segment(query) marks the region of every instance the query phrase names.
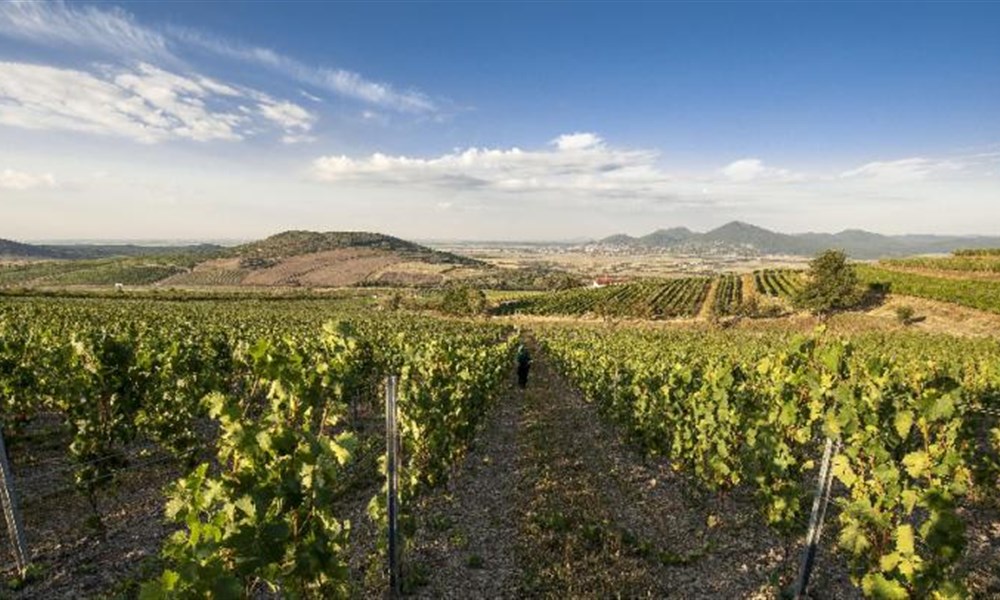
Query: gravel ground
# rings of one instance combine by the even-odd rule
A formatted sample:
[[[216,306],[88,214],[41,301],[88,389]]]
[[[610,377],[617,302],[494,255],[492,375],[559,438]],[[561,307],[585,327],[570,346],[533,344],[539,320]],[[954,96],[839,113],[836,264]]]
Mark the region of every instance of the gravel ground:
[[[451,479],[447,489],[430,497],[417,512],[421,514],[412,561],[428,574],[427,585],[418,590],[418,597],[437,598],[492,598],[517,596],[520,574],[515,551],[521,492],[519,485],[524,455],[520,447],[521,392],[515,389],[512,380],[510,392],[501,400],[465,461]]]
[[[735,493],[725,497],[703,493],[660,461],[647,459],[623,442],[617,430],[606,423],[552,367],[534,346],[535,362],[526,394],[513,390],[497,408],[464,465],[456,472],[447,489],[431,496],[420,510],[421,518],[409,564],[426,580],[417,596],[449,598],[597,597],[756,598],[774,597],[779,587],[790,582],[798,565],[799,540],[785,540],[763,525],[750,499]],[[827,568],[822,558],[813,579],[823,598],[858,598],[842,568]]]
[[[18,440],[9,448],[27,544],[35,573],[29,584],[15,591],[0,590],[0,598],[86,598],[138,589],[134,583],[153,574],[162,542],[171,531],[163,516],[163,487],[181,475],[181,467],[171,457],[155,453],[145,454],[148,448],[129,448],[130,466],[96,495],[103,532],[86,523],[94,516],[89,501],[74,488],[72,470],[66,449],[68,439],[57,420],[43,418],[31,428],[29,441]],[[0,547],[1,581],[13,574],[8,569],[12,564],[6,531],[0,528]]]
[[[537,459],[534,469],[534,487],[522,525],[522,561],[525,571],[525,592],[530,595],[552,597],[756,598],[774,597],[780,587],[791,582],[798,563],[800,540],[784,540],[764,525],[750,499],[739,491],[724,496],[703,493],[661,459],[648,459],[623,442],[619,432],[598,415],[595,407],[582,399],[578,391],[557,374],[543,355],[536,363],[535,384],[526,401],[527,436]],[[858,595],[841,570],[824,568],[822,557],[814,578],[814,589],[824,589],[823,598],[852,598]]]

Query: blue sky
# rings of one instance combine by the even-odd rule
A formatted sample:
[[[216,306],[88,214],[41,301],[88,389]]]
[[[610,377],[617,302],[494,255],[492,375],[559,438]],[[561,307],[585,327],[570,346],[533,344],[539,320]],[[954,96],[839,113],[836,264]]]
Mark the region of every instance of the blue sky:
[[[0,12],[0,238],[235,238],[260,236],[289,228],[378,230],[415,238],[546,239],[642,232],[678,224],[704,230],[736,218],[785,231],[833,231],[852,227],[883,231],[1000,234],[1000,3],[750,3],[394,3],[233,2],[34,3],[4,2]]]

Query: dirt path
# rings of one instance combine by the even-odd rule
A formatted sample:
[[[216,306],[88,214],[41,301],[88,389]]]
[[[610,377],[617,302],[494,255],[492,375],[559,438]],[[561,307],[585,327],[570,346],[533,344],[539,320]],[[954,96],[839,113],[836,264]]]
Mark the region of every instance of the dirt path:
[[[717,294],[719,282],[719,278],[717,276],[711,280],[710,285],[696,319],[704,321],[710,319],[714,312],[715,299]]]
[[[741,292],[743,301],[746,302],[759,295],[756,285],[754,274],[752,273],[745,273],[740,276],[741,280]]]
[[[512,378],[510,391],[495,409],[466,460],[450,481],[446,491],[431,498],[417,511],[421,515],[416,533],[417,547],[415,555],[416,573],[411,569],[410,576],[416,585],[427,584],[417,590],[418,597],[439,598],[493,598],[518,596],[520,574],[516,561],[517,523],[521,504],[520,475],[524,456],[521,437],[523,410],[522,392],[515,388]]]
[[[765,527],[750,498],[735,493],[725,497],[705,493],[671,470],[664,460],[645,459],[621,439],[620,433],[569,385],[535,344],[530,344],[535,361],[527,390],[522,399],[515,391],[498,409],[481,436],[481,440],[446,492],[429,503],[419,531],[421,568],[428,581],[418,594],[424,597],[473,598],[573,597],[768,598],[775,596],[775,584],[789,580],[797,564],[798,549]],[[854,597],[847,582],[833,579],[819,570],[814,581],[827,588],[826,598]]]

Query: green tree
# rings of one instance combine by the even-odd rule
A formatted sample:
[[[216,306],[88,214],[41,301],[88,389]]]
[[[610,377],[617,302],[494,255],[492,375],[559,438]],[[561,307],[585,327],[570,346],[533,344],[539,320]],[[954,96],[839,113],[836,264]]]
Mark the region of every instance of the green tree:
[[[793,300],[797,307],[807,309],[816,314],[827,314],[835,311],[853,308],[859,305],[864,297],[864,292],[853,266],[847,262],[846,254],[838,250],[827,250],[814,258],[810,263],[808,282]]]
[[[462,285],[452,285],[446,289],[442,300],[441,309],[444,313],[455,315],[472,315],[481,314],[486,311],[488,304],[485,294],[481,290]]]

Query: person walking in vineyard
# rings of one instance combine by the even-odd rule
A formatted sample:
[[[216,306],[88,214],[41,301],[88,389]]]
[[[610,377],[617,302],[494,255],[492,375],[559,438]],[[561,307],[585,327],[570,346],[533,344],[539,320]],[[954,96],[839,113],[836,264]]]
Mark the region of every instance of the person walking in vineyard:
[[[529,352],[525,346],[521,345],[517,354],[517,366],[518,384],[521,389],[526,388],[530,368],[532,360]]]

